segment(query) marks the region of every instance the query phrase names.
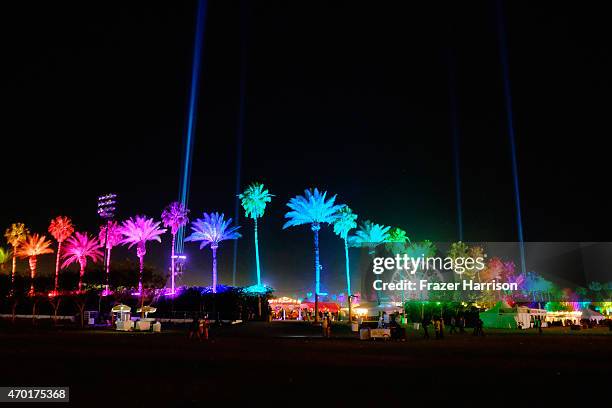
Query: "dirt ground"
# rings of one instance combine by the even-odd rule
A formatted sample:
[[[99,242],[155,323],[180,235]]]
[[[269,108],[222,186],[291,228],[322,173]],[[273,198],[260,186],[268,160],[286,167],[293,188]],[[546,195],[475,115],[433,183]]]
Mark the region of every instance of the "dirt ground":
[[[277,403],[318,406],[346,406],[354,402],[399,403],[406,405],[418,401],[434,404],[452,402],[482,405],[550,405],[560,397],[565,403],[601,401],[609,404],[612,375],[612,334],[605,328],[578,332],[556,329],[545,330],[543,335],[528,331],[522,332],[489,331],[485,337],[475,337],[469,334],[448,336],[442,340],[423,340],[420,332],[409,332],[406,342],[378,341],[359,341],[346,328],[334,327],[334,339],[320,339],[319,330],[305,323],[250,323],[235,327],[213,328],[208,342],[188,341],[186,329],[179,327],[159,333],[123,333],[100,329],[81,330],[2,325],[0,332],[1,386],[70,386],[71,406],[205,406],[208,401],[241,401],[259,404]]]

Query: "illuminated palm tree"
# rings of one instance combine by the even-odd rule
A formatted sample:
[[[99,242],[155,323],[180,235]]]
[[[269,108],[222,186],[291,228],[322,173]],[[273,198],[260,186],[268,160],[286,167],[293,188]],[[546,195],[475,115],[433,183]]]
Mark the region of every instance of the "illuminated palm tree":
[[[40,255],[53,253],[53,251],[50,247],[51,243],[44,235],[40,235],[35,233],[35,234],[27,236],[17,249],[17,256],[21,258],[28,258],[31,275],[31,286],[29,294],[34,296],[34,280],[36,276],[37,258]]]
[[[62,265],[62,269],[73,263],[79,262],[80,267],[79,282],[77,291],[82,292],[82,282],[86,266],[89,258],[93,262],[97,262],[103,258],[102,246],[99,241],[98,238],[90,236],[86,233],[75,232],[75,235],[67,239],[63,257],[64,261]]]
[[[54,293],[57,293],[58,287],[58,282],[60,266],[60,260],[62,245],[65,240],[72,235],[74,231],[74,227],[70,218],[63,216],[59,216],[51,220],[48,230],[49,233],[55,238],[58,243],[58,248],[56,256]]]
[[[271,202],[271,198],[275,196],[271,194],[265,189],[263,183],[253,183],[242,193],[238,195],[245,213],[246,217],[250,218],[254,220],[255,258],[256,256],[257,285],[257,289],[262,290],[260,263],[259,256],[258,233],[258,218],[263,217],[267,203]]]
[[[109,287],[110,267],[110,262],[111,252],[112,248],[120,244],[123,237],[121,232],[120,227],[116,221],[111,221],[109,220],[106,225],[100,226],[99,240],[105,248],[106,252],[106,265],[104,265],[106,273],[106,285],[104,295],[109,295],[110,293]]]
[[[0,246],[0,271],[4,272],[6,270],[6,266],[11,259],[12,257],[12,251],[9,249],[1,248]]]
[[[154,219],[143,216],[136,216],[123,222],[120,231],[123,237],[120,243],[126,245],[131,248],[136,244],[137,254],[139,261],[139,281],[138,288],[141,298],[141,307],[143,306],[144,300],[143,280],[144,258],[146,254],[146,243],[149,241],[157,241],[161,243],[160,235],[166,232],[166,229],[159,228],[161,222],[156,222]]]
[[[347,296],[352,296],[351,287],[351,280],[350,276],[348,235],[351,230],[357,227],[356,219],[359,217],[353,212],[350,207],[344,205],[338,212],[338,216],[333,225],[335,234],[341,237],[344,241],[347,288]]]
[[[349,244],[354,247],[367,247],[369,255],[374,255],[374,249],[380,244],[388,242],[389,238],[389,232],[390,228],[391,227],[373,223],[368,220],[364,221],[354,235],[349,238]]]
[[[212,289],[213,293],[217,293],[217,264],[216,251],[221,241],[241,238],[241,234],[237,232],[240,226],[231,226],[232,218],[224,220],[224,214],[215,213],[209,214],[204,212],[203,218],[194,220],[191,226],[192,234],[185,239],[185,241],[200,242],[200,250],[209,245],[212,251],[212,256],[213,260],[212,267]]]
[[[170,227],[170,231],[172,236],[171,263],[171,294],[175,294],[175,241],[178,230],[189,222],[188,216],[189,210],[180,202],[173,202],[164,209],[161,216],[164,227]]]
[[[292,211],[286,213],[284,217],[289,220],[283,225],[283,229],[294,226],[309,224],[314,235],[315,267],[315,321],[318,321],[318,296],[320,293],[320,272],[319,249],[319,231],[323,223],[331,224],[337,219],[339,210],[344,206],[335,204],[336,195],[327,200],[325,191],[321,193],[316,187],[314,191],[306,188],[304,196],[299,195],[291,198],[287,205]]]
[[[5,237],[8,243],[13,247],[12,256],[12,263],[11,282],[14,284],[16,269],[17,248],[21,243],[25,241],[26,237],[30,233],[23,223],[13,223],[5,232]]]

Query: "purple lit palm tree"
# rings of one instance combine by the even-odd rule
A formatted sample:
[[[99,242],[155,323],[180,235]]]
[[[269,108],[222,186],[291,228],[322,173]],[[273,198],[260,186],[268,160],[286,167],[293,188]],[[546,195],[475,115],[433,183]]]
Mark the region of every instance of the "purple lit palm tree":
[[[216,251],[221,241],[240,238],[241,234],[237,232],[240,226],[231,226],[232,218],[224,220],[224,214],[214,213],[210,214],[204,212],[203,218],[194,220],[191,226],[193,233],[184,240],[187,241],[200,241],[200,250],[209,245],[212,251],[213,262],[212,267],[212,287],[213,293],[217,293],[217,266]]]
[[[175,241],[178,230],[189,222],[188,216],[189,210],[181,202],[173,202],[164,209],[161,216],[164,227],[169,227],[172,237],[171,262],[171,294],[175,294]]]
[[[102,260],[103,256],[102,246],[97,238],[84,233],[76,232],[75,235],[67,239],[65,248],[62,257],[64,260],[62,267],[63,268],[78,262],[80,266],[78,292],[82,292],[82,283],[85,270],[89,258],[93,263]]]
[[[161,222],[156,222],[154,219],[143,216],[136,216],[123,222],[120,228],[123,239],[119,242],[131,248],[136,244],[137,254],[139,261],[139,281],[138,288],[141,298],[141,309],[144,303],[143,277],[144,261],[144,257],[146,253],[146,245],[147,241],[156,241],[161,242],[160,235],[166,232],[166,229],[159,228]]]

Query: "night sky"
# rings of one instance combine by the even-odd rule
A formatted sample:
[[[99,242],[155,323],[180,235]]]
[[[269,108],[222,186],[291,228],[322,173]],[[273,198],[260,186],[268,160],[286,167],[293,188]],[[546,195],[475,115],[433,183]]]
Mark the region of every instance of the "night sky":
[[[327,190],[365,219],[406,229],[414,240],[452,241],[458,239],[453,162],[451,99],[455,99],[460,148],[465,241],[515,241],[517,236],[510,156],[497,29],[496,2],[296,2],[210,1],[208,7],[190,202],[192,218],[207,210],[234,214],[237,127],[239,119],[241,65],[246,72],[242,185],[261,180],[276,196],[261,223],[261,251],[264,280],[282,290],[299,290],[312,284],[312,234],[307,226],[281,231],[287,199],[312,186]],[[120,195],[120,218],[142,213],[159,218],[162,208],[177,198],[192,60],[196,2],[141,2],[42,2],[0,6],[3,73],[0,79],[3,184],[0,217],[2,230],[15,221],[25,222],[31,230],[45,233],[50,219],[58,214],[71,216],[79,230],[97,231],[96,196],[111,190]],[[610,105],[612,61],[609,16],[592,3],[546,2],[503,2],[525,234],[526,241],[610,241],[609,166]],[[324,286],[340,277],[343,259],[342,242],[326,227],[321,235]],[[210,250],[199,252],[195,244],[185,244],[191,265],[183,283],[209,283]],[[254,283],[252,224],[247,220],[239,246],[239,283]],[[220,282],[231,283],[232,242],[220,246]],[[149,244],[148,260],[163,268],[169,249],[169,234],[163,244]],[[41,264],[41,273],[51,273],[51,256]],[[135,253],[119,250],[116,258],[135,257]]]

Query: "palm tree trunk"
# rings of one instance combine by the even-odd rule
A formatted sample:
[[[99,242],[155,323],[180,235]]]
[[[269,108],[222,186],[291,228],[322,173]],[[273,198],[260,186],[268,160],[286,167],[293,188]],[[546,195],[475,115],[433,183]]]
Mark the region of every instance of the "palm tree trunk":
[[[320,292],[320,271],[319,248],[319,238],[318,233],[320,228],[318,224],[313,224],[312,228],[314,236],[315,261],[315,322],[318,322],[319,320],[318,296]]]
[[[79,282],[78,287],[78,291],[81,292],[82,292],[82,286],[85,269],[85,263],[81,261],[80,265]]]
[[[139,277],[138,290],[141,296],[142,298],[143,296],[143,276],[144,262],[144,258],[143,256],[139,256]]]
[[[14,245],[13,250],[12,265],[11,282],[13,285],[14,286],[16,270],[16,251],[17,247],[15,246]]]
[[[257,280],[257,284],[258,288],[261,287],[261,279],[260,262],[259,257],[258,236],[258,225],[257,218],[254,218],[254,227],[255,249],[256,262]]]
[[[54,293],[57,293],[58,289],[58,285],[60,260],[60,256],[62,244],[62,241],[58,241],[58,248],[56,257],[55,272],[55,274]]]
[[[175,242],[176,234],[172,234],[172,238],[171,259],[171,294],[175,294]]]
[[[212,263],[212,287],[213,293],[217,293],[217,261],[216,254],[217,248],[218,247],[215,246],[211,247],[213,260]]]
[[[34,285],[34,281],[36,274],[37,259],[34,255],[29,258],[29,264],[31,272],[31,282],[30,295],[34,295],[35,291]]]
[[[352,294],[351,290],[351,286],[350,269],[349,260],[348,243],[346,238],[344,239],[345,253],[346,274],[347,288],[347,296],[349,296]]]

